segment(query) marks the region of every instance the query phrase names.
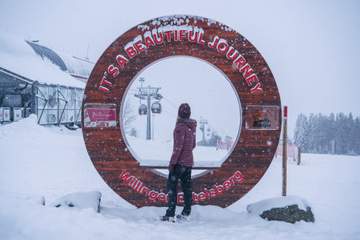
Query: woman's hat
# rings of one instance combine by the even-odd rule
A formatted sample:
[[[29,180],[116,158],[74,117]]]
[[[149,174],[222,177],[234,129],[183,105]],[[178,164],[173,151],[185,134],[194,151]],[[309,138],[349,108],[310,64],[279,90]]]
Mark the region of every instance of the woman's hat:
[[[178,112],[178,116],[181,118],[185,119],[189,119],[191,114],[191,110],[189,105],[186,103],[184,103],[180,105]]]

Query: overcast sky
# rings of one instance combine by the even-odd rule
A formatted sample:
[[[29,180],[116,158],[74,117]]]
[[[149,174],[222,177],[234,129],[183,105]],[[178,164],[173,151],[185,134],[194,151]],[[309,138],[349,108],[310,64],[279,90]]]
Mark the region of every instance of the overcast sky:
[[[89,47],[88,56],[95,61],[111,42],[127,30],[144,21],[160,16],[178,14],[187,14],[203,16],[219,21],[231,27],[250,40],[261,53],[271,68],[279,88],[283,104],[288,104],[290,113],[290,129],[293,129],[297,113],[308,113],[353,112],[356,116],[360,115],[359,98],[360,83],[358,73],[360,69],[360,1],[354,1],[247,1],[148,1],[90,1],[86,0],[76,1],[71,0],[61,1],[32,1],[0,0],[0,33],[14,35],[27,39],[37,39],[58,50],[80,56],[86,56]]]

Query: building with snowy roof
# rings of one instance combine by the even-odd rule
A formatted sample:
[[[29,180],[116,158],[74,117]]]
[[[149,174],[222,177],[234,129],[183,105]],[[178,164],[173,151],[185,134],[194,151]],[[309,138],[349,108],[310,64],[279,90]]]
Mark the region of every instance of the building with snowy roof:
[[[45,125],[50,124],[79,124],[83,93],[86,82],[94,64],[87,59],[83,59],[68,55],[59,53],[41,44],[37,41],[25,41],[9,36],[0,36],[0,123],[15,121],[23,117],[27,117],[32,113],[37,115],[39,124]]]

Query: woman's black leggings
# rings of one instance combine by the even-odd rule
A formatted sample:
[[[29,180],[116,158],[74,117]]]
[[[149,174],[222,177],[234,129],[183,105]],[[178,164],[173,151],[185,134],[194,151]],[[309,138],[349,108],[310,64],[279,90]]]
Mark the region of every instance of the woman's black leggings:
[[[175,215],[175,211],[177,203],[177,189],[178,181],[180,178],[181,185],[184,195],[184,208],[182,212],[183,215],[190,215],[192,202],[192,189],[191,172],[192,168],[180,165],[175,165],[174,169],[171,172],[170,170],[167,183],[168,197],[168,208],[166,212],[166,216],[172,217]]]

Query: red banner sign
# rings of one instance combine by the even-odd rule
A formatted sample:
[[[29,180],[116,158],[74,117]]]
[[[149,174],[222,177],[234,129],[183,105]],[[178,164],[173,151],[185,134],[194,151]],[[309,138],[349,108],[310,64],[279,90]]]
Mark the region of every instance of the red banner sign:
[[[116,127],[116,105],[114,104],[93,104],[89,103],[91,104],[85,104],[84,109],[84,127],[87,128],[112,127]]]

